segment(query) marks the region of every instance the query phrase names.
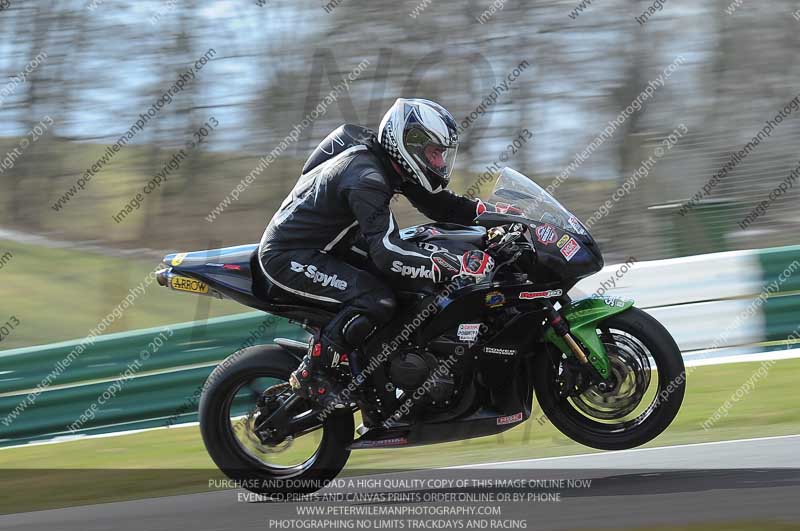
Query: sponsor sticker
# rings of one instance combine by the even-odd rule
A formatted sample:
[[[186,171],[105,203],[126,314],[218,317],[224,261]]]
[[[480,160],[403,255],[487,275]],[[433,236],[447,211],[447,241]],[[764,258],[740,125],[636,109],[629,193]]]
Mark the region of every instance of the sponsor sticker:
[[[583,235],[587,235],[587,232],[578,218],[574,216],[570,216],[568,220],[569,223],[576,233]]]
[[[516,423],[522,421],[524,417],[523,412],[518,413],[513,415],[500,417],[497,418],[496,423],[498,425],[504,425]]]
[[[552,290],[532,292],[519,292],[519,298],[525,300],[547,298],[560,297],[564,292],[560,289]]]
[[[623,299],[612,297],[604,297],[603,299],[606,305],[608,306],[621,308],[625,306],[625,302]]]
[[[577,241],[572,238],[570,238],[568,242],[562,247],[560,251],[567,261],[570,261],[574,256],[581,248]]]
[[[517,354],[517,352],[515,349],[511,349],[495,347],[484,347],[484,352],[488,354],[492,354],[504,356],[513,356]]]
[[[173,266],[180,266],[183,262],[188,253],[180,253],[174,256],[171,262],[172,267]]]
[[[502,292],[498,291],[492,291],[487,293],[485,297],[485,303],[488,307],[493,308],[502,307],[506,301],[505,297]]]
[[[171,278],[171,285],[173,289],[188,292],[202,294],[206,294],[210,291],[208,285],[198,280],[185,277],[176,276]]]
[[[564,234],[558,241],[556,245],[559,249],[563,247],[569,241],[570,237],[568,234]]]
[[[537,238],[541,243],[545,245],[549,245],[557,241],[557,233],[554,227],[548,224],[544,224],[536,227],[535,232]]]
[[[479,333],[481,324],[479,323],[472,323],[470,324],[460,324],[458,328],[458,337],[460,341],[475,341]]]

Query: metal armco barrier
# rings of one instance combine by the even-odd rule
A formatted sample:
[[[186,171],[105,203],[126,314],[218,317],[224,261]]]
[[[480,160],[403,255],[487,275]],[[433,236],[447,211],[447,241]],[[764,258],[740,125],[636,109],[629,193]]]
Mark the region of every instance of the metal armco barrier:
[[[132,430],[196,421],[198,390],[218,362],[247,344],[270,343],[275,336],[305,340],[305,331],[279,318],[258,312],[98,337],[76,356],[81,340],[0,352],[0,447],[62,436]],[[685,353],[715,347],[787,348],[789,336],[800,326],[800,246],[770,249],[729,252],[612,266],[578,284],[571,294],[580,297],[595,293],[630,298],[665,324]],[[142,351],[159,335],[169,338],[142,362]],[[41,384],[58,366],[62,368],[49,385]],[[87,408],[113,393],[94,413]]]

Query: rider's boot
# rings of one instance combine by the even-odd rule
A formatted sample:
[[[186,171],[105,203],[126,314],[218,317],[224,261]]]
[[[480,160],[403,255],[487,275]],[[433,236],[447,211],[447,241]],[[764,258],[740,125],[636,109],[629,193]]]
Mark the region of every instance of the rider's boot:
[[[353,374],[360,372],[355,366],[356,358],[353,359],[354,365],[350,366],[350,358],[356,347],[362,345],[374,328],[369,319],[353,309],[345,308],[337,314],[311,343],[308,354],[289,380],[292,386],[301,396],[317,402],[324,407],[342,408],[347,407],[353,402],[353,393],[359,394],[353,386],[345,387],[337,377],[337,366],[346,364]],[[354,347],[349,349],[343,345],[349,345]]]
[[[336,373],[336,366],[348,364],[348,355],[342,348],[323,336],[311,342],[308,352],[299,366],[292,374],[289,380],[292,387],[300,396],[318,403],[325,409],[338,409],[348,407],[350,401],[344,392],[346,388],[339,380]]]

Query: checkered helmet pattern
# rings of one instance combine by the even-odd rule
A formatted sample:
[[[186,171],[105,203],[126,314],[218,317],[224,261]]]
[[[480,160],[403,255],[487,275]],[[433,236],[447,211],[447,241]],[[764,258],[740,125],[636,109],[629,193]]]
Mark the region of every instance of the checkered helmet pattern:
[[[438,144],[452,148],[454,158],[458,143],[457,125],[452,115],[440,105],[432,101],[421,99],[407,99],[399,98],[385,114],[379,127],[378,138],[382,146],[392,160],[396,162],[406,173],[429,191],[435,192],[447,186],[450,174],[443,176],[432,176],[419,159],[412,156],[404,141],[405,135],[409,127],[421,128],[432,139]]]
[[[384,149],[395,162],[399,164],[408,175],[414,175],[414,170],[400,152],[392,121],[389,119],[381,129],[379,136],[380,143]]]

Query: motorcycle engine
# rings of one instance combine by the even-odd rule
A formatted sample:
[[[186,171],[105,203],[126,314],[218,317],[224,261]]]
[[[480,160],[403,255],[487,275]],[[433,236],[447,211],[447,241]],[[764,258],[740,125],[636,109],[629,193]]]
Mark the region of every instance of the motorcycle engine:
[[[389,377],[394,385],[405,392],[408,396],[412,396],[430,377],[430,382],[416,394],[422,394],[421,401],[427,404],[438,404],[442,405],[453,396],[456,386],[451,369],[445,369],[438,358],[426,351],[414,350],[407,350],[397,353],[389,362]]]

